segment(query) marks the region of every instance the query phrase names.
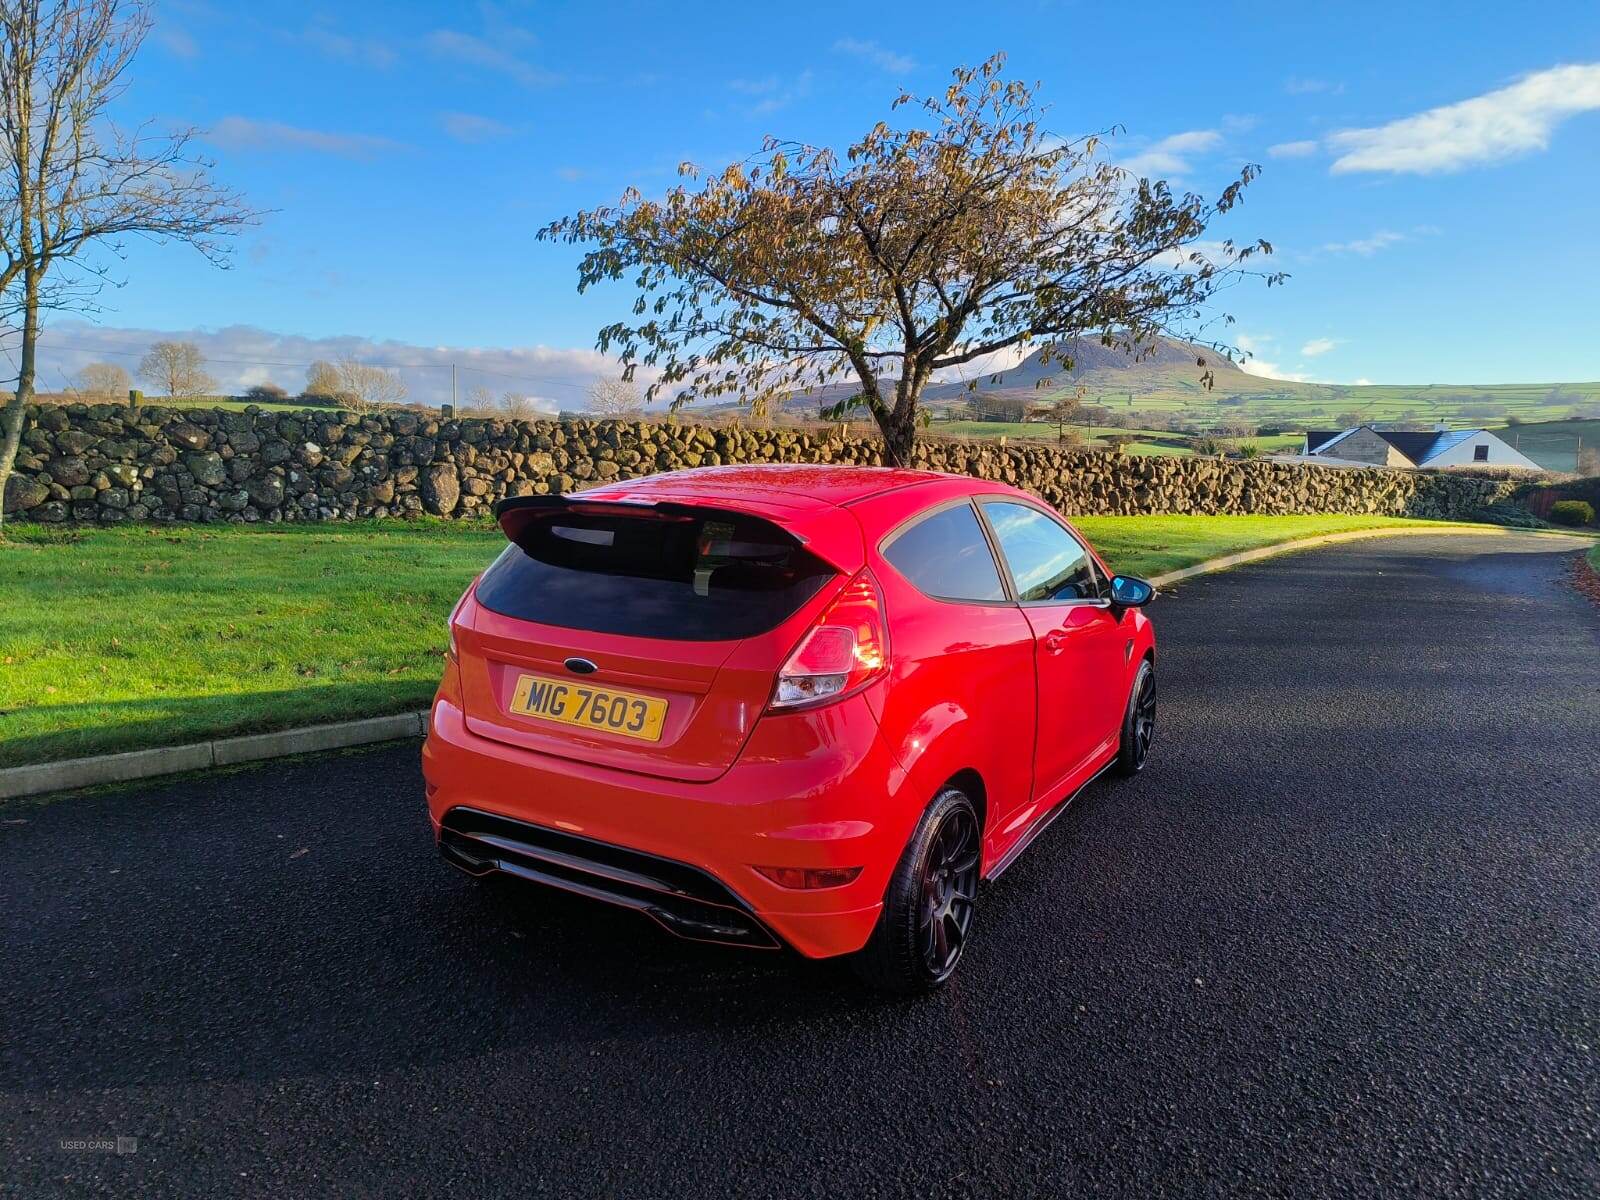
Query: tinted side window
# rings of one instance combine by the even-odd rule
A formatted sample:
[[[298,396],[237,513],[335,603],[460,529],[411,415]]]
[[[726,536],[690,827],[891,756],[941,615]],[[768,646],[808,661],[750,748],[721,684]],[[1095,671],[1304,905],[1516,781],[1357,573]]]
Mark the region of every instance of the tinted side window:
[[[754,636],[774,628],[810,599],[835,572],[779,528],[760,519],[724,514],[667,521],[621,516],[557,513],[531,520],[480,579],[475,598],[488,609],[515,618],[587,631],[678,640],[717,641]]]
[[[993,527],[1012,574],[1019,598],[1023,601],[1097,599],[1099,595],[1096,573],[1087,550],[1060,525],[1037,510],[1022,504],[1003,501],[984,501],[983,509]]]
[[[963,503],[941,510],[903,531],[883,553],[896,570],[924,594],[937,599],[1003,602],[1006,596],[990,548],[971,506]]]

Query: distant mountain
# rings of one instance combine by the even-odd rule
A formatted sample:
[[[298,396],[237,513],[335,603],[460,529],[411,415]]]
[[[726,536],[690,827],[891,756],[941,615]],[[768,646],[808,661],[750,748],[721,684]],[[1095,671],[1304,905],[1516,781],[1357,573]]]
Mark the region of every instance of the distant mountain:
[[[971,374],[964,378],[930,384],[923,395],[930,402],[957,400],[973,392],[1023,394],[1041,400],[1058,390],[1086,386],[1092,391],[1149,391],[1156,387],[1191,386],[1197,391],[1202,390],[1201,378],[1209,369],[1215,377],[1215,390],[1232,391],[1278,390],[1283,382],[1250,375],[1216,351],[1162,336],[1136,357],[1116,347],[1108,347],[1095,338],[1075,338],[1057,344],[1049,363],[1043,362],[1045,351],[1039,350],[1015,366],[998,373]]]
[[[977,393],[1006,395],[1032,402],[1044,402],[1060,391],[1082,387],[1092,394],[1207,394],[1201,377],[1209,370],[1214,377],[1213,394],[1270,395],[1293,399],[1315,390],[1306,385],[1249,374],[1217,352],[1172,338],[1160,337],[1137,358],[1115,347],[1104,346],[1097,338],[1077,338],[1061,343],[1048,364],[1043,361],[1043,349],[1001,372],[956,368],[924,389],[923,404],[936,413]],[[793,398],[788,406],[792,411],[821,408],[851,395],[858,389],[851,383],[838,383]],[[892,380],[884,380],[884,394],[892,394]],[[1070,369],[1062,357],[1071,359]]]
[[[1069,370],[1058,358],[1045,365],[1040,350],[1004,372],[950,371],[925,388],[922,405],[935,419],[960,416],[975,394],[1003,395],[1030,405],[1051,402],[1058,394],[1083,389],[1087,403],[1122,410],[1139,410],[1207,425],[1226,415],[1252,424],[1293,428],[1339,428],[1356,420],[1498,425],[1511,417],[1525,422],[1600,418],[1600,382],[1508,384],[1344,384],[1299,382],[1248,373],[1221,354],[1177,339],[1158,337],[1142,356],[1133,357],[1092,337],[1075,339],[1060,347],[1073,361]],[[843,380],[826,388],[793,395],[783,408],[792,417],[815,417],[819,410],[857,392],[855,384]],[[893,381],[884,380],[884,395],[892,395]],[[1209,389],[1201,379],[1209,371],[1213,378]],[[734,402],[723,402],[717,408],[735,408]]]

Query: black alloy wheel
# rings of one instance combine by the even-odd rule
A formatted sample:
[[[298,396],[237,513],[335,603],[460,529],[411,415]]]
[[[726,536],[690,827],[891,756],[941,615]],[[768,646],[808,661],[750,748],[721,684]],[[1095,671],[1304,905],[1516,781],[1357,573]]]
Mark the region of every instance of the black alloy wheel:
[[[925,862],[922,881],[922,909],[918,932],[924,966],[932,982],[938,983],[949,977],[959,961],[972,922],[979,878],[979,831],[971,808],[963,806],[948,813],[937,830]]]
[[[1138,774],[1146,764],[1154,737],[1156,717],[1156,690],[1153,666],[1148,659],[1141,664],[1132,689],[1123,725],[1118,757],[1116,763],[1118,773],[1127,776]]]
[[[982,826],[972,801],[959,787],[945,786],[924,811],[887,885],[878,921],[866,945],[851,960],[858,977],[875,989],[901,995],[923,994],[948,982],[953,977],[972,932],[981,868]]]

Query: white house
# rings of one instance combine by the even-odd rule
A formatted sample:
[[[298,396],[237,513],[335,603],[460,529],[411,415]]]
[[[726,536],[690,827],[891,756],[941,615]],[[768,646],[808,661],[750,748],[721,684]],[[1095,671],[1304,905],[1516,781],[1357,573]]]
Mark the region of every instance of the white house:
[[[1500,466],[1539,470],[1538,464],[1486,429],[1453,430],[1443,429],[1421,432],[1384,431],[1370,424],[1335,432],[1307,432],[1302,454],[1308,460],[1326,459],[1329,463],[1370,465],[1404,468],[1438,468],[1479,465]]]

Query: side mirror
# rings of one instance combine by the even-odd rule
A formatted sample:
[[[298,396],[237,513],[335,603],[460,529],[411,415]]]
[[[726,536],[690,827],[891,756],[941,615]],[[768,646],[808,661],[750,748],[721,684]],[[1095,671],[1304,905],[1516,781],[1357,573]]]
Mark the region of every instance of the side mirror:
[[[1137,577],[1118,575],[1111,580],[1111,598],[1113,606],[1120,609],[1144,607],[1155,597],[1155,588],[1148,582]]]

